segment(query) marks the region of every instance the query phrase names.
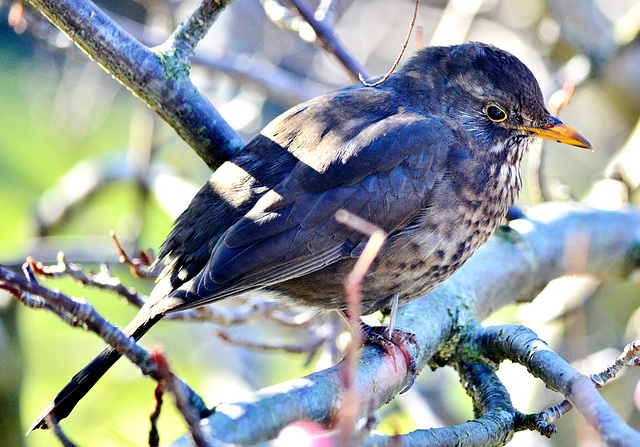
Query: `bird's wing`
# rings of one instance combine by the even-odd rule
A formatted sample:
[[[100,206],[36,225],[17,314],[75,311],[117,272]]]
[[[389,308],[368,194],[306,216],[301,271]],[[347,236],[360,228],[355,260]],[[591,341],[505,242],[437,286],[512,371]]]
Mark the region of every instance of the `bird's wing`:
[[[340,148],[329,148],[337,154],[327,163],[321,163],[328,157],[302,156],[286,178],[263,195],[247,213],[224,233],[218,241],[206,266],[193,280],[170,294],[174,298],[173,311],[194,307],[245,291],[267,286],[313,272],[337,261],[352,256],[353,249],[367,237],[338,223],[334,217],[337,210],[344,209],[369,221],[389,232],[405,226],[428,204],[432,188],[444,172],[450,131],[437,120],[406,114],[392,116],[370,125]],[[322,148],[316,147],[312,154],[318,154]]]

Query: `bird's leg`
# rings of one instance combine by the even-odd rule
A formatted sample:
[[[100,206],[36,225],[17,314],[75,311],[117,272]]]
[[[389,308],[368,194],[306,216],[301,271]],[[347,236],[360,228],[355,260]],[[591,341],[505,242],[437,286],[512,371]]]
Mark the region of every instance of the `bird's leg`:
[[[391,338],[394,329],[396,318],[397,311],[399,306],[399,293],[395,293],[392,299],[391,306],[391,308],[389,317],[388,334],[389,338]]]

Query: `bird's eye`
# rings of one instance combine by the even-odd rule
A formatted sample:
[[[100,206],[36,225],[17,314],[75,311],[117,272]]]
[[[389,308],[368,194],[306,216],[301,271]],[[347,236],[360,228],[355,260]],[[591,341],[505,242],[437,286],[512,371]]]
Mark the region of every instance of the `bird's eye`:
[[[506,112],[498,106],[493,104],[486,107],[485,112],[489,119],[495,122],[500,122],[506,120],[507,116]]]

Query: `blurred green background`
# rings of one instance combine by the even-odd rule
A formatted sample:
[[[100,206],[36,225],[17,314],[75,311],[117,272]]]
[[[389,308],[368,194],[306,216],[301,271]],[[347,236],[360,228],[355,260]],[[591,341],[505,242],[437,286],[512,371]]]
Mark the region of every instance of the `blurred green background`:
[[[158,248],[171,227],[171,222],[211,172],[172,130],[27,5],[0,0],[0,214],[0,263],[18,268],[27,256],[52,264],[58,250],[64,250],[68,259],[94,271],[105,261],[123,282],[147,294],[153,285],[133,278],[120,265],[107,233],[113,229],[131,254],[138,248]],[[511,51],[527,63],[539,79],[547,98],[564,85],[576,84],[575,94],[559,116],[583,133],[597,149],[593,154],[549,143],[544,148],[545,194],[554,200],[590,200],[595,206],[614,206],[626,200],[637,203],[640,172],[638,137],[630,138],[640,111],[640,2],[509,0],[461,1],[422,1],[417,21],[424,44],[449,44],[480,39]],[[198,49],[204,64],[195,65],[192,78],[233,126],[248,140],[281,111],[307,98],[349,84],[348,78],[333,59],[299,37],[309,35],[303,24],[285,15],[273,22],[283,12],[274,1],[238,0],[226,9]],[[0,291],[0,445],[5,446],[59,446],[51,433],[39,431],[24,439],[25,430],[54,395],[104,345],[97,337],[69,327],[49,313],[24,308]],[[551,341],[552,347],[586,373],[600,371],[627,342],[640,335],[640,321],[636,312],[640,299],[637,283],[601,284],[568,280],[555,284],[536,303],[507,308],[491,318],[491,322],[523,322]],[[209,324],[163,322],[144,338],[143,346],[161,345],[176,372],[212,404],[239,399],[243,393],[311,372],[316,364],[305,365],[306,357],[277,353],[257,353],[219,341]],[[154,385],[124,360],[113,369],[61,425],[68,435],[82,446],[145,445]],[[387,72],[400,48],[412,13],[413,1],[341,1],[335,13],[335,28],[348,49],[373,74]],[[423,373],[413,389],[383,410],[381,428],[391,433],[464,421],[471,416],[471,405],[450,370]],[[152,41],[165,35],[186,16],[194,2],[135,1],[99,2],[122,26]],[[504,365],[500,372],[520,410],[534,412],[556,403],[558,398],[518,368]],[[601,445],[573,412],[559,422],[559,433],[552,441],[531,433],[517,433],[513,446]],[[46,281],[47,285],[90,301],[111,321],[124,326],[136,311],[114,295],[80,287],[69,280]],[[640,421],[632,393],[640,374],[631,370],[602,391],[618,412],[638,430]],[[165,444],[182,434],[186,428],[169,403],[165,405],[159,430]],[[530,183],[534,176],[525,171],[526,184],[520,203],[525,208],[541,199]],[[537,147],[524,164],[527,170],[542,156]],[[254,334],[261,328],[252,326],[242,333]],[[269,78],[265,84],[255,74]]]

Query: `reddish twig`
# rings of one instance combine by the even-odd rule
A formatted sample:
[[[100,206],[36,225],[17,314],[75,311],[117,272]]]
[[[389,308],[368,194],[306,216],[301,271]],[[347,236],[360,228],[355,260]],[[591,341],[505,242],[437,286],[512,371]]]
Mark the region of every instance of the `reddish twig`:
[[[154,408],[150,416],[150,423],[151,425],[148,438],[149,447],[156,447],[160,445],[160,438],[158,428],[158,422],[161,412],[163,404],[164,387],[162,382],[159,382],[156,387],[154,391],[154,401],[155,403]]]
[[[353,441],[353,433],[359,412],[356,391],[352,384],[358,369],[359,357],[358,353],[363,341],[360,322],[361,310],[361,290],[364,279],[370,267],[386,239],[386,232],[375,225],[341,208],[335,215],[337,221],[368,236],[369,240],[347,278],[344,285],[347,304],[347,315],[352,335],[352,339],[346,354],[346,358],[343,379],[345,390],[344,400],[340,410],[340,420],[343,445],[351,445]]]
[[[114,232],[110,230],[110,236],[120,256],[120,262],[128,266],[131,272],[134,276],[146,279],[155,280],[157,276],[155,269],[152,269],[143,261],[151,259],[149,255],[145,253],[142,257],[142,260],[138,258],[132,258],[128,255],[119,242]]]
[[[212,445],[212,441],[211,437],[208,433],[204,432],[200,423],[200,413],[194,406],[189,392],[185,393],[185,384],[177,379],[175,375],[171,372],[167,358],[160,349],[155,348],[150,351],[150,358],[156,366],[159,374],[159,384],[162,384],[162,392],[165,388],[172,396],[176,406],[187,423],[195,445],[199,447],[208,447]]]
[[[564,83],[561,89],[558,90],[551,95],[547,103],[547,108],[551,114],[557,116],[561,110],[567,107],[569,103],[572,99],[574,95],[576,88],[576,84],[574,80],[569,80]]]

